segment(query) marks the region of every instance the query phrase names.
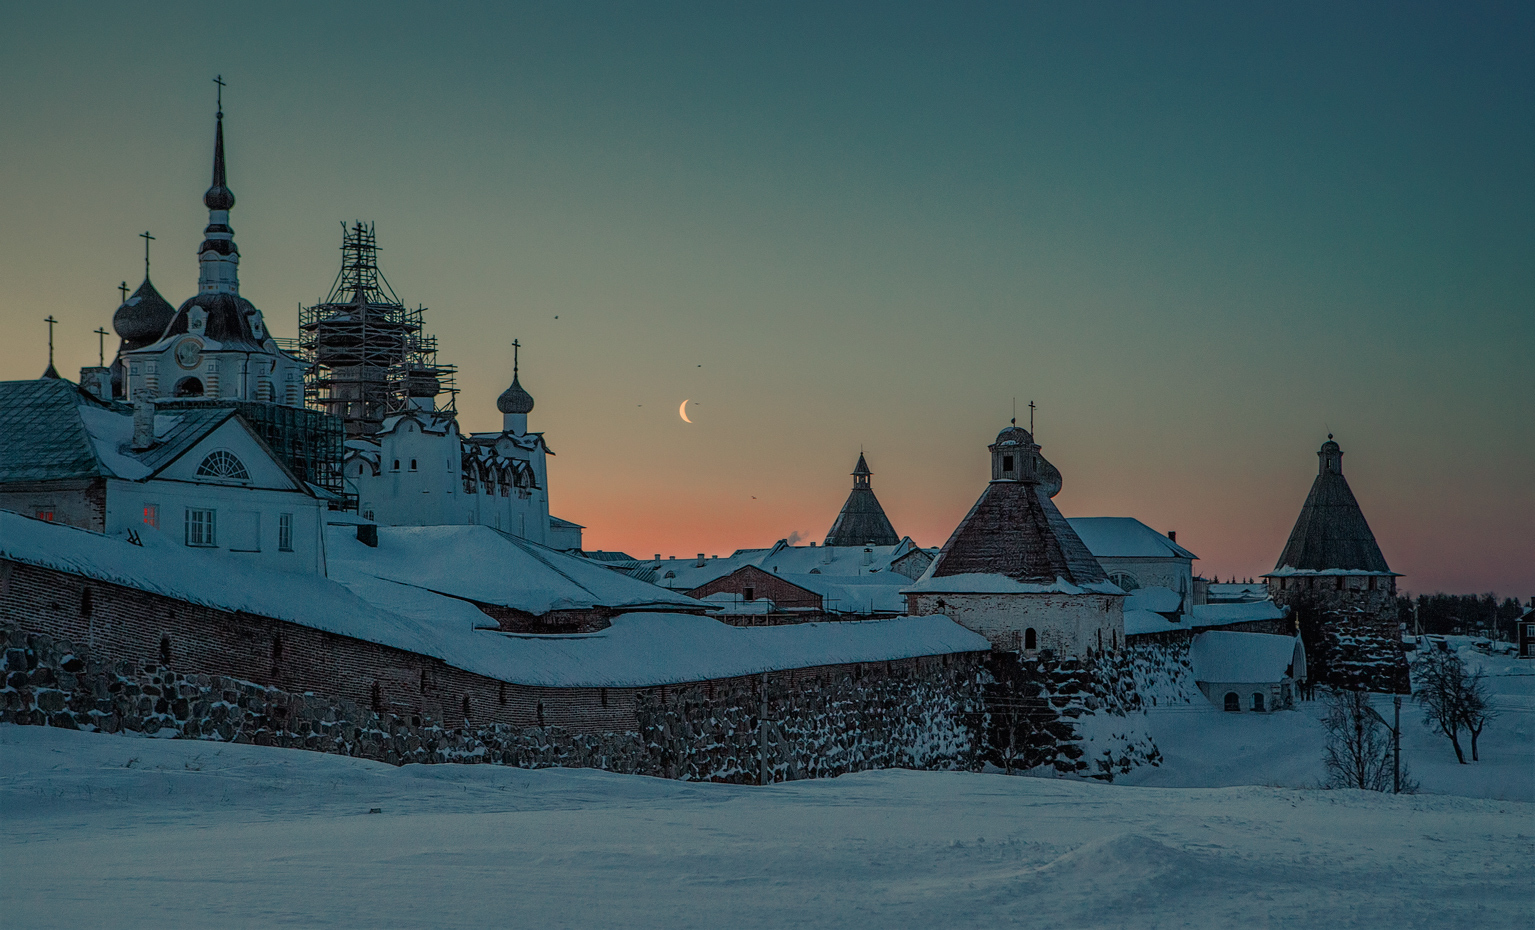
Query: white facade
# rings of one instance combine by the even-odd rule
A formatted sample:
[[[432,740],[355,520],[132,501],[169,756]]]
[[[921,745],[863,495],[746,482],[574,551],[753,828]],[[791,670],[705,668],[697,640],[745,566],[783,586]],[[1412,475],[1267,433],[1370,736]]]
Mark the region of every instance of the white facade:
[[[1118,651],[1124,644],[1123,596],[1101,594],[907,592],[908,612],[912,615],[942,615],[986,637],[995,648],[1031,654],[1048,649],[1063,657],[1083,657],[1089,652]]]
[[[348,441],[344,467],[347,489],[359,495],[359,513],[384,525],[413,526],[468,524],[489,526],[542,545],[560,548],[580,548],[580,526],[561,520],[552,528],[549,512],[546,463],[547,448],[541,434],[510,431],[462,436],[451,412],[417,408],[388,418],[374,438]]]
[[[187,313],[190,332],[164,338],[147,347],[124,353],[127,398],[131,401],[184,397],[271,402],[296,407],[303,407],[302,363],[272,346],[269,352],[253,352],[247,347],[228,349],[220,342],[201,336],[199,307]],[[259,314],[251,328],[260,327]]]

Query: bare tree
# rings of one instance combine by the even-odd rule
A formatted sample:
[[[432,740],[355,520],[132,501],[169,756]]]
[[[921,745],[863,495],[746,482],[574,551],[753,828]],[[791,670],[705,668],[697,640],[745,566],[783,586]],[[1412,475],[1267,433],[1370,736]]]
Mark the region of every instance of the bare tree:
[[[1461,708],[1461,718],[1471,735],[1471,752],[1473,761],[1479,761],[1478,746],[1478,739],[1486,724],[1498,716],[1492,704],[1485,678],[1485,672],[1479,668],[1470,677],[1463,677],[1462,689],[1459,701]]]
[[[1429,647],[1422,650],[1414,662],[1413,669],[1418,679],[1418,689],[1412,696],[1424,710],[1426,722],[1448,737],[1452,743],[1459,762],[1465,764],[1466,760],[1458,738],[1458,731],[1466,719],[1463,704],[1465,692],[1465,666],[1459,655],[1454,651]]]
[[[1393,789],[1393,759],[1390,732],[1370,705],[1368,693],[1338,690],[1327,693],[1327,716],[1322,720],[1327,736],[1323,759],[1327,772],[1328,787],[1351,788],[1386,792]]]

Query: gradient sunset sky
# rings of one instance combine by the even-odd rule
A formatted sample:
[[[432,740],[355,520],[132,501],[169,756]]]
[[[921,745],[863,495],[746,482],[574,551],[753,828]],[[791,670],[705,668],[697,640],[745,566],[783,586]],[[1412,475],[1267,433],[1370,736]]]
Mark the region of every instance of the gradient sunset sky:
[[[1316,471],[1316,447],[1335,432],[1350,482],[1390,563],[1410,591],[1535,593],[1535,6],[1524,4],[816,4],[5,4],[0,26],[0,378],[36,377],[46,365],[44,316],[58,317],[58,367],[68,376],[97,359],[95,334],[143,272],[141,231],[154,232],[153,281],[173,304],[194,293],[212,145],[215,74],[221,74],[242,288],[279,336],[296,333],[296,307],[322,299],[337,271],[341,221],[376,220],[384,273],[405,301],[426,306],[445,361],[460,366],[458,407],[465,429],[499,428],[494,399],[511,379],[510,340],[523,342],[522,375],[551,448],[552,511],[586,526],[586,547],[687,556],[824,536],[845,497],[860,446],[897,532],[939,546],[985,486],[988,441],[1034,400],[1038,441],[1066,478],[1056,502],[1067,516],[1126,515],[1179,535],[1206,576],[1257,575],[1273,567]]]

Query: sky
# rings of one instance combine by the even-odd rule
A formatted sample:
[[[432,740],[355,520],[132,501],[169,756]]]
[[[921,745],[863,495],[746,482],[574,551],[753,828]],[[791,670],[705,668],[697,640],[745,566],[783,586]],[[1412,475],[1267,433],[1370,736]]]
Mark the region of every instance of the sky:
[[[1255,576],[1273,567],[1317,470],[1316,450],[1331,431],[1345,450],[1344,469],[1388,560],[1408,590],[1535,595],[1535,110],[1535,6],[1524,4],[638,4],[8,4],[0,18],[0,378],[35,377],[46,366],[46,315],[57,317],[57,366],[68,376],[97,360],[96,330],[143,275],[143,231],[153,232],[152,280],[172,304],[194,294],[212,146],[215,76],[221,74],[242,289],[278,336],[295,335],[298,306],[322,300],[337,272],[342,221],[376,222],[383,272],[406,303],[424,305],[444,361],[459,366],[457,405],[465,429],[500,428],[493,400],[511,380],[510,341],[522,341],[522,382],[537,400],[529,424],[549,441],[552,512],[586,526],[585,547],[683,556],[823,538],[847,493],[860,448],[897,533],[940,546],[985,487],[989,443],[1017,409],[1066,480],[1056,503],[1067,516],[1135,516],[1193,550],[1206,577]]]

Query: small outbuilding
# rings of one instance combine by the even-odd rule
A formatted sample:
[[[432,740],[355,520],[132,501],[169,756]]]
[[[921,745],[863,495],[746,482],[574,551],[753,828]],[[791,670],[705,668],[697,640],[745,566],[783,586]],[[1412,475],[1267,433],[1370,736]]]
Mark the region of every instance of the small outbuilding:
[[[1298,686],[1306,681],[1306,653],[1299,636],[1222,631],[1210,631],[1197,634],[1190,644],[1190,661],[1196,685],[1213,704],[1227,711],[1265,712],[1292,708],[1296,699]]]

